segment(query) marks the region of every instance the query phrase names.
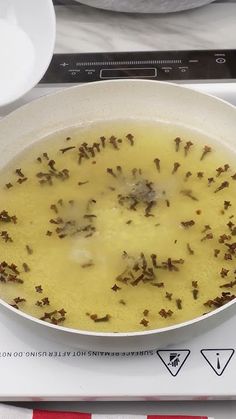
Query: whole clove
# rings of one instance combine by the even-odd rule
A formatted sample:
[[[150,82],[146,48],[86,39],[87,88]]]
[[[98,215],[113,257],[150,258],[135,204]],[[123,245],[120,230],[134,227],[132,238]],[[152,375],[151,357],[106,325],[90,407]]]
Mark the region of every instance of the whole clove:
[[[194,251],[191,247],[189,243],[187,243],[187,250],[190,255],[194,255]]]
[[[159,312],[160,316],[164,318],[171,317],[173,315],[173,311],[169,309],[168,311],[164,309],[161,309]]]
[[[180,144],[182,141],[180,137],[176,137],[174,140],[175,144],[175,151],[178,152],[180,147]]]
[[[212,148],[210,147],[211,146],[205,145],[201,156],[200,161],[202,161],[205,157],[208,153],[209,154],[212,150]]]
[[[172,170],[172,174],[176,173],[179,167],[181,166],[180,163],[176,162],[175,161],[174,166]]]
[[[176,299],[176,304],[178,309],[181,310],[182,310],[182,300],[180,299]]]
[[[161,168],[160,170],[160,159],[159,158],[155,158],[154,161],[154,162],[156,166],[157,171],[160,172]]]
[[[135,145],[134,144],[134,136],[133,135],[129,133],[129,134],[126,135],[127,140],[129,141],[131,146]]]
[[[187,221],[182,221],[181,224],[184,228],[188,228],[193,226],[194,224],[195,226],[195,221],[194,220],[191,220]]]
[[[193,147],[193,143],[191,141],[187,141],[185,147],[184,145],[185,158],[187,156],[189,151],[191,147],[192,145]]]
[[[223,181],[225,182],[222,182],[220,186],[213,192],[216,193],[224,189],[229,187],[229,182],[227,181]]]

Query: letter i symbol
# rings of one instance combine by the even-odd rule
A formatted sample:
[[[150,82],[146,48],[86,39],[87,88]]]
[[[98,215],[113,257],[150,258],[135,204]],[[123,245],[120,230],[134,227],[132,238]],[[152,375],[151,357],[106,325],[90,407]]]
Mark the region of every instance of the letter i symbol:
[[[217,353],[216,352],[217,358],[217,369],[220,370],[221,366],[220,367],[220,362],[219,355],[221,354]]]

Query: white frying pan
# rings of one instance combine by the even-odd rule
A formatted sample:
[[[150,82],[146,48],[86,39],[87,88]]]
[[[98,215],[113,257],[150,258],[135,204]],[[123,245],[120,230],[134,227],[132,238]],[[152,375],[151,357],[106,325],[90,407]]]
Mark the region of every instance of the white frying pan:
[[[86,123],[100,120],[132,118],[160,120],[176,124],[182,124],[191,128],[200,130],[212,137],[224,143],[236,152],[236,108],[218,99],[177,85],[153,81],[128,80],[92,83],[72,88],[63,91],[37,100],[19,109],[0,121],[0,169],[19,152],[42,137],[60,129],[81,123]],[[32,334],[36,332],[68,344],[76,345],[81,348],[119,351],[160,347],[193,337],[218,325],[236,312],[235,300],[209,314],[179,325],[156,330],[128,333],[102,333],[86,332],[48,324],[16,310],[0,299],[0,310],[7,310],[9,316],[13,316],[17,322],[25,322],[26,327],[32,328]]]

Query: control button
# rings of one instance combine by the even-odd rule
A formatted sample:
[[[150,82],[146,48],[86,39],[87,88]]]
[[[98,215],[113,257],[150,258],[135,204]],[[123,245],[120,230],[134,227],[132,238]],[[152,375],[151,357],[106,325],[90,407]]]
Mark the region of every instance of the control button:
[[[64,62],[60,64],[60,66],[65,67],[69,65],[69,63]]]
[[[85,72],[89,75],[93,75],[94,72],[95,74],[95,69],[85,69]]]
[[[170,71],[174,68],[170,67],[164,67],[164,65],[161,69],[166,73],[170,73]]]
[[[226,62],[226,59],[221,57],[217,58],[216,59],[216,63],[222,64]]]
[[[187,66],[180,66],[177,68],[181,71],[180,72],[184,73],[188,71],[189,69],[189,67]]]
[[[74,76],[78,74],[79,72],[80,74],[80,69],[70,69],[67,71],[71,74],[70,75]]]

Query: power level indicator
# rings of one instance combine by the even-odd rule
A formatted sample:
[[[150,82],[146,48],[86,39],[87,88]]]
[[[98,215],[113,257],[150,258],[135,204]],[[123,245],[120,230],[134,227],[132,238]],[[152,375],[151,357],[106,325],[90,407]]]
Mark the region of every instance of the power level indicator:
[[[102,79],[106,79],[131,78],[153,78],[157,77],[157,69],[155,68],[151,68],[145,67],[147,68],[123,68],[105,69],[101,69],[100,72],[100,78]]]

